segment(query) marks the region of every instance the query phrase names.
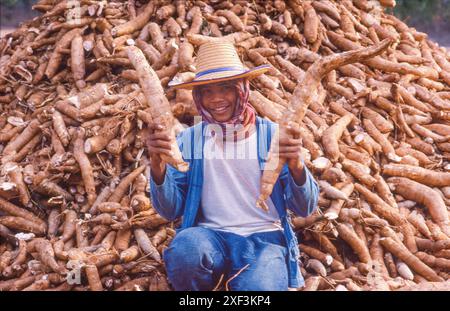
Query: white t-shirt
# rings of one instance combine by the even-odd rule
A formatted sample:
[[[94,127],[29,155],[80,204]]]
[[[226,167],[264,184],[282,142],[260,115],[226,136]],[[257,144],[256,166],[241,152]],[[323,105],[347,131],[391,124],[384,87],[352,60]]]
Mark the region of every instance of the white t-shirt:
[[[207,127],[204,148],[203,172],[204,178],[201,201],[202,216],[199,220],[199,226],[236,233],[245,236],[258,232],[282,230],[279,216],[270,197],[266,202],[269,209],[268,213],[256,206],[256,202],[259,195],[261,174],[257,154],[257,138],[256,131],[247,138],[236,142],[230,141],[223,142],[221,137],[211,135],[211,130]]]

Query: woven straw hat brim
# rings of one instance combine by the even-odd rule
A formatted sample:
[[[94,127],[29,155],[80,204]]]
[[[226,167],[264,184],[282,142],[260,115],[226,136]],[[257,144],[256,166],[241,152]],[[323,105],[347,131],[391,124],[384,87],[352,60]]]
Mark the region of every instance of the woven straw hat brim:
[[[195,86],[203,85],[208,84],[237,79],[243,78],[252,79],[266,72],[270,69],[270,65],[262,65],[257,67],[250,69],[238,74],[232,74],[228,71],[222,72],[218,72],[211,75],[210,74],[211,78],[205,79],[195,79],[189,82],[179,83],[174,82],[176,81],[171,81],[168,86],[175,89],[181,88],[186,89],[191,89]]]

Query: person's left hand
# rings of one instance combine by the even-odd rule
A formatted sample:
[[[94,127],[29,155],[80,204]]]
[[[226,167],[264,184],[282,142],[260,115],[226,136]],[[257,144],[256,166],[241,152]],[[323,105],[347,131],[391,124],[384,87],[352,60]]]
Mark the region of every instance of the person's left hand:
[[[303,178],[303,169],[304,167],[301,154],[302,140],[300,137],[300,127],[298,124],[294,124],[285,129],[293,136],[291,137],[280,137],[279,144],[278,154],[280,159],[285,159],[289,168],[291,174],[296,182],[300,185]]]

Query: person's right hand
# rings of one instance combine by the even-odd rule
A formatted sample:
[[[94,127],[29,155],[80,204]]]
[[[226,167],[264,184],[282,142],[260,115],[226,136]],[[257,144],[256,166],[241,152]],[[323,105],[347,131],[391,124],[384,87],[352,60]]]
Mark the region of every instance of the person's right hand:
[[[154,180],[157,184],[163,184],[166,168],[166,164],[161,155],[171,156],[171,140],[170,135],[168,131],[163,131],[164,128],[160,125],[156,124],[152,124],[148,126],[148,133],[146,142],[147,146],[148,154],[150,158],[151,173]]]

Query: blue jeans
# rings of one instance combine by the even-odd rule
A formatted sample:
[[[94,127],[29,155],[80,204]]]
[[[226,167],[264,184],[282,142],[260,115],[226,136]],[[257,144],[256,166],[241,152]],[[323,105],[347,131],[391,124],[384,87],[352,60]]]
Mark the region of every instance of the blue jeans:
[[[179,232],[170,245],[164,252],[163,257],[165,262],[168,278],[175,290],[212,290],[218,283],[223,273],[225,281],[235,276],[228,284],[229,290],[254,291],[284,291],[288,289],[287,250],[284,236],[281,231],[275,231],[256,233],[246,237],[232,233],[214,230],[202,227],[190,227]],[[238,274],[247,264],[248,266]]]

